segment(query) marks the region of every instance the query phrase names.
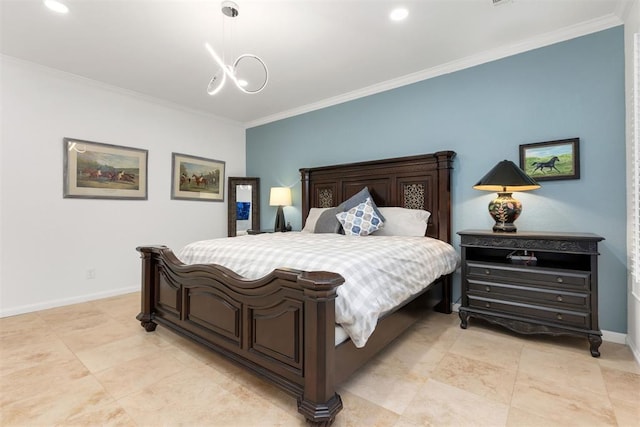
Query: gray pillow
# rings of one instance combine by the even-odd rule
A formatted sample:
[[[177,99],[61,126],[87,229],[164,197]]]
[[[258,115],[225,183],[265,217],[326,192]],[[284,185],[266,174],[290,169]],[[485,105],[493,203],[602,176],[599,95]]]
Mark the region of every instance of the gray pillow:
[[[361,203],[365,203],[367,198],[370,198],[371,205],[379,218],[384,223],[385,219],[373,200],[373,198],[370,194],[367,187],[364,187],[363,189],[344,202],[338,206],[339,211],[335,214],[347,211],[361,204]]]
[[[316,222],[315,227],[313,231],[315,233],[341,233],[342,226],[336,217],[337,214],[343,211],[340,207],[333,207],[325,210],[321,213]]]

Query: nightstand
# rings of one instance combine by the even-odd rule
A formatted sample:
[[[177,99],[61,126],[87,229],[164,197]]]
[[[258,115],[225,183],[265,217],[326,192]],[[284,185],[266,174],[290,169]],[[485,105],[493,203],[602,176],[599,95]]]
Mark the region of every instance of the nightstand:
[[[459,313],[462,328],[466,329],[470,317],[481,318],[519,333],[528,334],[573,335],[585,336],[589,339],[591,356],[598,357],[602,339],[598,324],[598,243],[605,238],[589,233],[526,232],[504,233],[481,230],[467,230],[458,232],[461,237],[462,275],[462,301]]]

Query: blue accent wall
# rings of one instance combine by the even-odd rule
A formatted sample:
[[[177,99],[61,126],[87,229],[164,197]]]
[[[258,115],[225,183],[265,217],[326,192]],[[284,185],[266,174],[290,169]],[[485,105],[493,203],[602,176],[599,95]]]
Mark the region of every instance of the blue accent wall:
[[[516,224],[520,230],[593,232],[606,238],[599,246],[599,303],[600,327],[605,330],[626,333],[626,289],[627,283],[626,234],[624,58],[623,26],[610,29],[323,109],[248,129],[246,133],[247,175],[261,177],[262,228],[272,228],[277,208],[268,206],[268,193],[271,186],[292,186],[294,206],[285,208],[285,215],[295,231],[301,228],[299,168],[386,158],[448,150],[458,152],[454,165],[452,195],[454,245],[459,248],[458,230],[470,228],[491,229],[493,222],[486,207],[496,194],[472,189],[473,185],[500,160],[509,159],[519,165],[519,144],[580,137],[580,180],[543,181],[539,190],[514,194],[524,205],[523,211]],[[457,272],[454,282],[454,300],[460,297],[460,278]]]

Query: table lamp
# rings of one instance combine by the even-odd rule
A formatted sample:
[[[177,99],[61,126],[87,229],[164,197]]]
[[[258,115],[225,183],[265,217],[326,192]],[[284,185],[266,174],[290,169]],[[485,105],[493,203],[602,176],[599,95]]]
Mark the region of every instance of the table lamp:
[[[287,206],[291,205],[291,193],[290,188],[286,187],[272,187],[270,190],[270,200],[269,202],[270,206],[278,206],[278,208],[275,220],[274,230],[275,232],[279,231],[282,232],[286,231],[286,226],[284,214],[283,210],[283,206]]]
[[[493,232],[516,232],[517,229],[514,223],[522,211],[522,206],[521,202],[512,197],[512,192],[519,191],[526,191],[540,188],[539,184],[511,161],[503,160],[490,170],[477,184],[473,186],[474,189],[498,192],[498,197],[489,203],[489,213],[495,221],[493,228]]]

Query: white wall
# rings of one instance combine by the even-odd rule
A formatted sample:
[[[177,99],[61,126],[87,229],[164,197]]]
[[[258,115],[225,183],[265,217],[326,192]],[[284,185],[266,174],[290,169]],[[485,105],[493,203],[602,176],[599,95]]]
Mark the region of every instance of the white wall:
[[[175,152],[226,161],[226,176],[245,176],[245,133],[241,124],[182,109],[84,79],[0,55],[1,84],[0,215],[0,317],[137,290],[140,279],[140,259],[134,247],[144,244],[164,244],[176,250],[192,240],[226,236],[227,219],[226,193],[224,202],[177,201],[170,199],[171,152]],[[63,199],[63,137],[148,149],[148,201]],[[87,279],[88,269],[95,269],[95,279]]]
[[[636,59],[634,51],[634,36],[640,32],[640,1],[636,0],[627,12],[625,22],[625,69],[626,103],[627,119],[626,123],[627,129],[627,155],[628,163],[627,170],[628,184],[627,188],[631,188],[632,174],[634,170],[630,162],[640,154],[636,152],[634,157],[630,151],[637,149],[634,146],[634,127],[636,138],[639,131],[638,127],[640,123],[633,106],[633,96],[634,86],[638,88],[640,77],[634,67]],[[639,271],[634,275],[629,273],[628,293],[628,322],[627,341],[636,358],[640,364],[640,295],[634,289],[633,281],[638,279]],[[628,220],[627,229],[632,231],[635,227],[638,234],[637,225],[633,220],[634,214],[631,210],[636,208],[632,203],[628,203]],[[630,257],[638,257],[637,253],[632,253],[631,248],[633,248],[632,239],[633,233],[629,232],[627,246]],[[631,259],[626,263],[631,266],[635,264],[636,268],[640,264],[637,259],[634,264]],[[628,201],[631,202],[631,196]]]

